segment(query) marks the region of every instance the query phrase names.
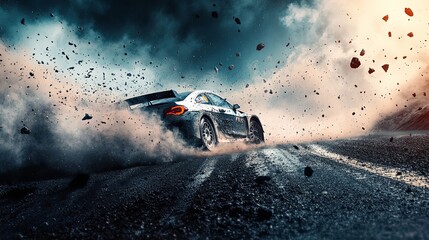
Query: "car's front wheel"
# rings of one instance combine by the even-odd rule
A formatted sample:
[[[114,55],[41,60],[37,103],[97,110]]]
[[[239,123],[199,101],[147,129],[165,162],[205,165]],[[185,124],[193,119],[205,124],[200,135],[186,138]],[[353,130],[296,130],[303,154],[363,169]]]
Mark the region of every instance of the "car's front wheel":
[[[259,121],[253,119],[250,121],[249,132],[249,138],[251,143],[255,144],[259,144],[264,142],[264,136],[263,129]]]
[[[208,150],[210,150],[214,149],[217,144],[217,139],[213,124],[211,122],[207,117],[203,117],[200,121],[200,134],[202,142],[203,147]]]

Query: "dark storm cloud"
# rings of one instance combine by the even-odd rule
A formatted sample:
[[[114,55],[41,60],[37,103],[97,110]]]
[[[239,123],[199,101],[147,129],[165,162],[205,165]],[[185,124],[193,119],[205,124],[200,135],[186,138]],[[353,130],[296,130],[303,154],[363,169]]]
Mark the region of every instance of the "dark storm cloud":
[[[214,32],[214,36],[218,33],[225,27],[218,23],[219,21],[212,18],[212,11],[218,12],[220,21],[228,20],[233,27],[234,18],[237,14],[244,13],[250,16],[242,16],[243,23],[249,22],[245,19],[256,17],[264,8],[268,7],[266,3],[259,1],[236,1],[215,3],[217,2],[173,1],[164,0],[156,1],[137,1],[133,0],[113,1],[66,1],[47,0],[43,1],[6,1],[2,3],[3,8],[20,10],[24,15],[34,20],[50,17],[51,12],[67,21],[83,27],[93,28],[96,31],[101,33],[105,38],[117,40],[126,35],[134,37],[140,37],[150,42],[154,41],[166,34],[181,40],[186,39],[189,34],[196,33],[201,37]],[[169,25],[168,21],[177,24],[177,28],[172,32],[168,32],[169,29],[162,28],[163,23]]]
[[[15,22],[19,22],[21,18],[25,18],[28,26],[36,22],[50,21],[49,19],[63,21],[74,27],[77,35],[86,40],[90,32],[95,32],[106,42],[113,42],[117,43],[122,41],[130,55],[137,52],[138,47],[149,46],[148,53],[154,60],[159,62],[167,58],[179,63],[177,68],[185,78],[183,81],[189,81],[188,75],[193,75],[195,80],[201,73],[201,69],[208,71],[217,66],[220,70],[222,81],[235,81],[247,78],[250,73],[249,65],[254,61],[262,61],[268,56],[274,56],[273,63],[280,59],[285,57],[279,49],[291,40],[291,35],[279,20],[284,15],[288,5],[294,1],[253,1],[249,0],[231,1],[133,1],[129,0],[117,1],[63,1],[48,0],[44,1],[3,1],[0,6],[5,12],[14,12]],[[15,28],[0,32],[6,38],[12,38],[17,24],[4,25],[3,28]],[[255,53],[255,46],[262,41],[267,46],[262,53]],[[274,64],[267,62],[261,63],[260,68],[274,68]],[[234,71],[227,71],[227,66],[234,64]],[[212,12],[217,12],[218,18],[212,18]],[[239,59],[235,56],[238,51],[242,54]],[[236,22],[236,18],[240,19],[240,26]],[[277,37],[266,37],[275,34]]]

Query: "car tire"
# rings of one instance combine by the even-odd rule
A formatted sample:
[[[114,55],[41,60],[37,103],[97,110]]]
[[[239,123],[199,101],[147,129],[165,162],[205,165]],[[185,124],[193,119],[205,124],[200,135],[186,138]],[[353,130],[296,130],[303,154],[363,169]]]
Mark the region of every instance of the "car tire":
[[[263,129],[259,121],[255,120],[256,119],[252,119],[250,120],[249,131],[249,137],[250,143],[255,144],[260,144],[264,142],[264,134]]]
[[[199,127],[200,131],[200,135],[203,148],[210,151],[214,149],[218,143],[216,133],[214,127],[212,123],[207,117],[203,117],[200,121],[200,125]]]

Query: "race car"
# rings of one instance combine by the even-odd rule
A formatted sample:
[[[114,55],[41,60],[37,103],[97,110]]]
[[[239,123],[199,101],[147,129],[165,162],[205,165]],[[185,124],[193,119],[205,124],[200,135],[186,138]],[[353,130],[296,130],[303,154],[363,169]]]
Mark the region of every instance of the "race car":
[[[211,91],[199,90],[188,92],[178,93],[173,90],[168,90],[135,97],[124,100],[130,109],[134,111],[139,110],[144,111],[150,114],[158,115],[163,122],[165,127],[172,130],[177,129],[182,136],[187,142],[201,147],[207,150],[213,150],[218,144],[227,142],[244,141],[249,143],[258,144],[264,142],[264,133],[262,125],[258,117],[254,115],[250,115],[238,110],[241,107],[237,104],[231,104],[224,98]]]

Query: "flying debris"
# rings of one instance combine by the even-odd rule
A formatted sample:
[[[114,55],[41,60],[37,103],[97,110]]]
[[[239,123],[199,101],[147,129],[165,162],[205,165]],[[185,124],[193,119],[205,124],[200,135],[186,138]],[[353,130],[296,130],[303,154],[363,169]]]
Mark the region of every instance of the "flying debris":
[[[233,70],[235,66],[234,65],[230,65],[228,68],[229,70]]]
[[[90,178],[90,175],[85,173],[79,173],[69,182],[67,191],[74,191],[81,188],[84,188],[87,184]]]
[[[415,15],[414,14],[412,10],[410,9],[412,8],[405,8],[405,13],[409,16],[411,17]]]
[[[387,22],[389,18],[388,14],[387,16],[386,14],[382,19]]]
[[[365,54],[365,50],[363,48],[360,53],[360,56],[364,56]]]
[[[240,51],[239,53],[238,51],[236,54],[236,57],[240,57],[241,55]]]
[[[392,34],[389,30],[388,35],[388,37],[392,37]]]
[[[256,183],[259,184],[263,184],[271,180],[271,177],[267,176],[258,176],[255,180]]]
[[[50,13],[50,17],[54,17],[55,15],[52,13]]]
[[[233,19],[235,20],[236,24],[241,24],[241,20],[238,18]]]
[[[218,16],[218,12],[216,11],[212,11],[211,16],[212,14],[212,18],[216,18],[217,20]]]
[[[314,171],[313,170],[311,167],[307,166],[306,168],[305,166],[304,172],[305,176],[310,177],[311,177]]]
[[[93,116],[86,113],[85,112],[84,118],[83,116],[82,120],[89,120],[93,118]]]
[[[268,208],[264,206],[260,206],[257,210],[257,220],[261,222],[264,221],[270,220],[271,219],[273,214],[271,210]]]
[[[361,64],[360,60],[356,57],[353,57],[350,63],[350,67],[355,69],[359,67]]]
[[[371,74],[376,71],[372,68],[369,68],[368,73]]]
[[[389,64],[384,64],[382,67],[385,72],[387,72],[389,68]]]
[[[410,37],[410,38],[414,36],[413,33],[414,32],[410,32],[406,35]]]
[[[219,70],[215,65],[214,69],[217,74],[219,71]]]
[[[25,18],[22,18],[20,22],[22,25],[26,25],[26,21]]]
[[[22,129],[21,127],[20,133],[23,134],[30,134],[31,132],[31,130],[27,127],[23,127]]]
[[[256,46],[256,50],[260,51],[261,50],[266,46],[262,43],[260,43]]]

